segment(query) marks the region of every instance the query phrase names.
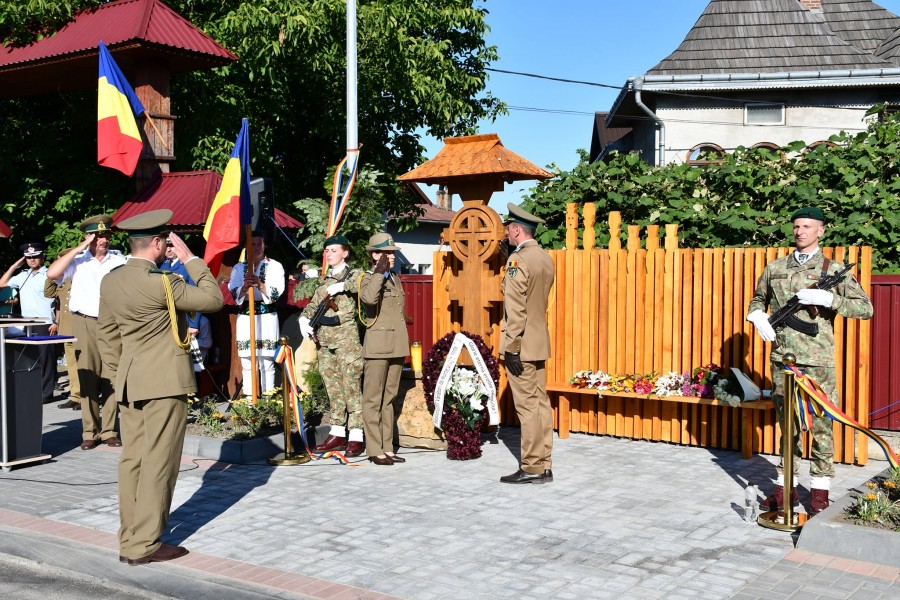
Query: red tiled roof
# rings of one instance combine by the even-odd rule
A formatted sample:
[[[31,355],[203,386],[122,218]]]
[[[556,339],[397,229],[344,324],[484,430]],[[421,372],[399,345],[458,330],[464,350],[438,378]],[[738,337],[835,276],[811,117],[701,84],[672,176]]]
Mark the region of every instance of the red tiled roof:
[[[169,71],[173,73],[221,66],[238,58],[165,4],[162,0],[116,0],[95,8],[81,11],[55,34],[24,47],[0,49],[0,97],[11,97],[43,92],[48,85],[55,91],[60,81],[43,84],[42,78],[62,78],[63,89],[81,89],[96,85],[98,44],[101,40],[109,47],[120,67],[128,73],[128,67],[133,63],[151,58],[168,62]],[[40,92],[29,89],[36,85]]]
[[[122,205],[113,215],[113,226],[125,219],[150,210],[165,208],[172,210],[174,214],[170,224],[174,227],[185,229],[199,229],[204,225],[214,198],[221,185],[222,177],[219,173],[212,171],[194,171],[186,172],[164,173],[149,183],[133,197]],[[294,229],[302,227],[302,223],[276,208],[275,213],[275,221],[281,228]]]
[[[482,134],[444,139],[445,145],[434,158],[398,178],[402,181],[412,181],[426,183],[445,183],[453,179],[468,178],[479,176],[495,175],[508,182],[521,180],[544,179],[554,176],[517,154],[505,148],[496,134]]]
[[[444,223],[449,224],[455,215],[455,211],[444,209],[434,204],[417,183],[413,182],[407,182],[407,186],[419,199],[418,205],[423,211],[422,215],[416,217],[417,221],[424,222]]]

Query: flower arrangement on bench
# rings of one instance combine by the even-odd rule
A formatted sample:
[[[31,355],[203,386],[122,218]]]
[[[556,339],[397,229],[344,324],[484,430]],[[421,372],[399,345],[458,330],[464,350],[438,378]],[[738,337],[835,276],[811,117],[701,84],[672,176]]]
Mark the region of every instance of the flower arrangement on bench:
[[[648,374],[608,374],[601,371],[581,370],[570,379],[570,384],[576,388],[595,388],[599,391],[614,393],[620,392],[653,395],[658,397],[681,396],[689,396],[703,398],[716,398],[714,382],[723,370],[718,365],[711,363],[681,374],[673,371],[662,375],[652,372]]]

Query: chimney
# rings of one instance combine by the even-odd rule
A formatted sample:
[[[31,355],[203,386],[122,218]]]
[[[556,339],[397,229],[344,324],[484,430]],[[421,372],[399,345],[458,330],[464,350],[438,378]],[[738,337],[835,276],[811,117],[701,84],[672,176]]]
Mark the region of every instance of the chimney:
[[[440,185],[438,190],[436,194],[437,206],[440,208],[447,210],[451,210],[452,202],[452,198],[447,186],[445,185]]]
[[[821,0],[799,0],[802,5],[812,12],[822,12],[822,5]]]

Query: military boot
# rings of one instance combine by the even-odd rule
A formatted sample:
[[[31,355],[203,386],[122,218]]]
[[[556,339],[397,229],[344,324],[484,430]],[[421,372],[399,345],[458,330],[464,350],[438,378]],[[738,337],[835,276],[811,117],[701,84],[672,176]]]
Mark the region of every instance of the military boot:
[[[811,482],[811,494],[810,515],[816,515],[829,507],[829,501],[830,477],[824,476],[813,476]]]
[[[774,493],[765,500],[766,505],[769,511],[779,511],[783,509],[783,504],[784,488],[782,484],[777,484]],[[796,485],[793,490],[792,498],[794,507],[799,506],[799,498]]]
[[[830,505],[829,498],[829,490],[825,489],[819,489],[813,488],[811,491],[811,497],[810,514],[815,515],[826,509]]]

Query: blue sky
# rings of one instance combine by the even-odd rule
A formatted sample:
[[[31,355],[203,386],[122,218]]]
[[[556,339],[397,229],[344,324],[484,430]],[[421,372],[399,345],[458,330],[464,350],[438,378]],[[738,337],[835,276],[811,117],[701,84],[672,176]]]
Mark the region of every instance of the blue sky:
[[[487,43],[497,46],[500,57],[493,68],[622,87],[628,77],[645,73],[679,45],[707,5],[707,0],[486,0],[487,22],[491,29]],[[497,133],[505,146],[541,167],[554,163],[563,169],[571,169],[577,162],[577,149],[590,147],[594,112],[610,109],[619,89],[563,83],[491,72],[487,90],[510,106],[509,114],[480,124],[480,133]],[[507,185],[503,192],[493,194],[490,205],[503,215],[508,201],[518,204],[535,182],[524,181]],[[423,139],[429,159],[443,147],[441,140]],[[900,15],[900,0],[880,0],[877,4]],[[423,186],[423,190],[433,199],[437,186]],[[458,197],[454,197],[453,209],[462,207]]]

